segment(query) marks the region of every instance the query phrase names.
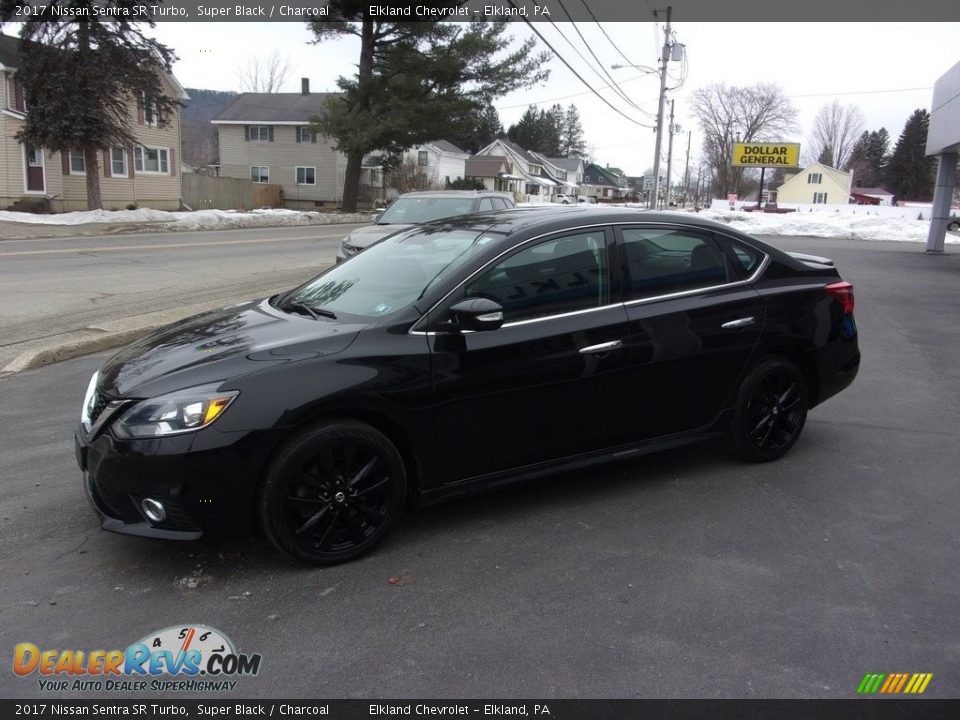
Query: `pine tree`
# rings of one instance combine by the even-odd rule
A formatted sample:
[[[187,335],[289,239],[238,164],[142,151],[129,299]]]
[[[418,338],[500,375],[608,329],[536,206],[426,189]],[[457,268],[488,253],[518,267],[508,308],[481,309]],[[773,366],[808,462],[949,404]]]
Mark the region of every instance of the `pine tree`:
[[[863,132],[858,139],[851,153],[851,157],[844,168],[845,171],[853,172],[853,181],[855,185],[862,187],[879,187],[883,185],[885,180],[884,172],[888,161],[889,135],[884,127],[877,131]]]
[[[367,0],[329,0],[327,17],[309,23],[317,42],[353,35],[361,40],[357,75],[337,80],[342,95],[328,103],[325,113],[312,121],[319,131],[336,140],[338,150],[347,156],[342,206],[345,211],[355,211],[359,197],[361,162],[364,155],[377,150],[396,155],[417,144],[462,133],[469,129],[471,120],[497,96],[541,82],[548,74],[542,67],[549,58],[548,54],[533,55],[534,39],[529,39],[510,51],[511,38],[505,34],[507,22],[394,22],[372,17]],[[448,0],[428,0],[420,5],[440,9],[449,7]]]
[[[931,200],[933,195],[935,162],[934,157],[928,157],[925,150],[930,114],[924,109],[917,109],[908,119],[891,155],[886,170],[886,186],[899,200]]]
[[[505,136],[504,130],[497,111],[492,105],[487,105],[483,111],[478,115],[471,117],[468,129],[451,135],[447,138],[460,148],[471,154],[475,154],[496,139]]]
[[[586,147],[584,137],[584,133],[577,108],[574,104],[570,104],[564,115],[560,146],[560,156],[567,158],[583,158],[586,154]]]
[[[52,0],[46,5],[72,8],[76,18],[76,10],[85,8],[88,14],[80,20],[47,21],[50,11],[41,19],[31,18],[22,27],[17,77],[23,88],[28,110],[24,126],[16,138],[26,145],[62,152],[79,149],[84,154],[88,208],[102,208],[99,180],[101,150],[113,147],[130,147],[138,142],[131,131],[131,109],[134,103],[151,108],[161,126],[167,124],[179,102],[165,93],[160,72],[169,72],[175,57],[172,50],[143,34],[144,28],[155,24],[132,14],[142,4],[137,0]],[[101,22],[93,12],[93,6],[128,10],[130,15],[117,14]],[[4,1],[0,22],[12,19],[18,3]]]

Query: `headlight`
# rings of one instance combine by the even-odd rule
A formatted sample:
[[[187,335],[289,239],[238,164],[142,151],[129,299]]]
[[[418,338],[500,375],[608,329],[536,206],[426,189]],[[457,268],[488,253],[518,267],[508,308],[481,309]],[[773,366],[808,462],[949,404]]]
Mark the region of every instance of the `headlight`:
[[[99,376],[99,369],[92,376],[88,384],[81,409],[81,424],[85,432],[89,432],[92,426],[94,420],[92,413],[96,403],[97,397],[96,389]]]
[[[166,436],[196,431],[213,423],[232,402],[239,393],[235,391],[219,392],[215,384],[179,391],[158,397],[141,401],[127,411],[113,427],[113,431],[118,438],[137,438]]]

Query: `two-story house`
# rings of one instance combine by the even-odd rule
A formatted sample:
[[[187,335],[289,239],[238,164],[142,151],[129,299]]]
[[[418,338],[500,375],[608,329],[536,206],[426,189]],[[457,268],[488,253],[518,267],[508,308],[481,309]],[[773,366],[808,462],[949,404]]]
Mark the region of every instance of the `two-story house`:
[[[776,202],[783,204],[815,204],[844,205],[849,203],[852,189],[853,174],[820,163],[816,163],[792,175],[788,175],[783,183],[776,190]]]
[[[243,93],[222,110],[211,122],[218,128],[221,176],[249,179],[255,184],[277,184],[282,187],[284,206],[294,209],[318,207],[339,202],[341,198],[347,157],[334,149],[335,141],[310,129],[311,120],[325,112],[325,104],[332,93],[310,93],[308,79],[303,78],[301,93]]]
[[[579,196],[584,164],[581,158],[551,158],[537,152],[531,151],[530,155],[541,162],[543,168],[548,177],[556,182],[558,186],[557,192],[562,193],[570,197],[575,198]]]
[[[564,192],[565,186],[550,178],[544,167],[544,162],[512,141],[505,139],[497,139],[478,152],[476,156],[501,156],[509,158],[513,174],[522,178],[518,199],[535,202],[552,202],[556,194]]]
[[[87,210],[86,171],[83,153],[79,151],[54,152],[44,148],[28,147],[15,138],[23,127],[29,110],[21,84],[17,78],[19,55],[17,38],[0,35],[0,207],[42,205],[54,211]],[[131,206],[176,210],[180,208],[182,195],[179,162],[181,143],[179,107],[174,116],[162,123],[153,109],[131,97],[128,116],[131,132],[138,142],[132,147],[103,148],[99,170],[102,202],[105,209],[121,209]],[[173,74],[161,73],[161,81],[168,95],[181,101],[190,99]]]
[[[583,189],[586,196],[609,200],[627,197],[631,191],[626,176],[617,168],[604,167],[594,163],[589,163],[584,166],[583,177]]]

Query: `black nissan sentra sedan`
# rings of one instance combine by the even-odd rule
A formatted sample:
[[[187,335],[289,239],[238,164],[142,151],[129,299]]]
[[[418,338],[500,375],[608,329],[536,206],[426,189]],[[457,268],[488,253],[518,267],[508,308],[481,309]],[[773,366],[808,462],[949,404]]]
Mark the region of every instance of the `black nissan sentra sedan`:
[[[727,227],[692,215],[581,207],[499,211],[443,220],[397,233],[287,293],[199,315],[160,330],[114,354],[90,380],[75,441],[86,492],[108,531],[148,537],[194,539],[208,533],[245,533],[258,524],[277,547],[301,560],[319,565],[346,561],[371,549],[395,523],[406,503],[427,504],[521,479],[720,436],[747,461],[775,461],[797,442],[808,411],[852,383],[860,361],[852,289],[828,259],[783,252]]]

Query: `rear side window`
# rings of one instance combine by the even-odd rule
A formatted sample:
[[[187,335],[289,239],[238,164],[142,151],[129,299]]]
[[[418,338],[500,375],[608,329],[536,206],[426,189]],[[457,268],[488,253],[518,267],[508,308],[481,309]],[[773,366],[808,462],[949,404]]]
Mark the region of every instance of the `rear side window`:
[[[729,280],[724,255],[708,236],[693,231],[650,228],[630,228],[622,230],[623,246],[627,276],[626,283],[628,300],[647,298],[722,284]]]
[[[548,240],[522,250],[496,265],[471,281],[465,289],[465,297],[487,297],[503,306],[505,323],[531,319],[602,306],[609,302],[609,287],[607,281],[605,243],[603,231],[593,231]]]
[[[505,199],[501,198],[491,198],[495,209],[506,209],[509,207]]]
[[[737,271],[741,273],[743,277],[748,277],[754,273],[762,260],[763,254],[756,250],[733,240],[726,239],[734,257]]]

